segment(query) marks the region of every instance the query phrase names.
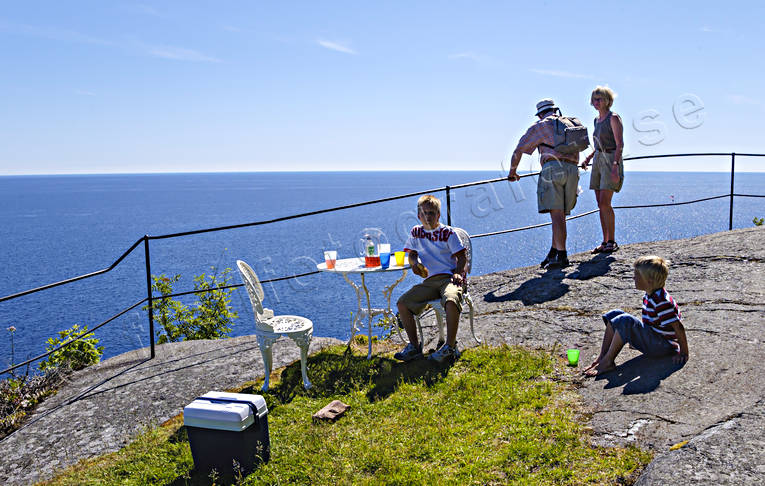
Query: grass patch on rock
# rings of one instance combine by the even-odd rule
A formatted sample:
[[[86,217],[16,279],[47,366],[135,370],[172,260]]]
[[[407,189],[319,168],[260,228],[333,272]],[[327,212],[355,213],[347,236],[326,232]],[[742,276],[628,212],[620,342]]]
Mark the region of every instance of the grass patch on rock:
[[[423,359],[407,364],[393,360],[389,351],[366,360],[366,354],[336,346],[309,358],[309,375],[314,387],[309,391],[302,390],[299,362],[284,368],[266,395],[271,443],[271,461],[236,483],[243,484],[491,484],[630,484],[651,458],[650,453],[634,448],[599,448],[591,446],[585,425],[580,423],[581,411],[578,399],[565,380],[555,379],[565,373],[563,364],[549,353],[513,347],[467,349],[456,363],[439,365]],[[139,436],[133,443],[118,452],[80,463],[46,484],[56,485],[85,484],[211,484],[210,478],[196,475],[181,417]],[[336,398],[352,406],[345,416],[334,423],[313,423],[311,414]],[[248,383],[235,392],[258,393],[260,383]]]

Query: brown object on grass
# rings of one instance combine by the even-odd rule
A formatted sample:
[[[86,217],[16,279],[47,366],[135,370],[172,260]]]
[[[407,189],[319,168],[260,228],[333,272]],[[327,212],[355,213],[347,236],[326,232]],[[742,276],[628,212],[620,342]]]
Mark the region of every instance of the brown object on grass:
[[[313,421],[328,421],[333,422],[342,416],[350,407],[350,406],[338,400],[334,400],[324,407],[312,415]]]

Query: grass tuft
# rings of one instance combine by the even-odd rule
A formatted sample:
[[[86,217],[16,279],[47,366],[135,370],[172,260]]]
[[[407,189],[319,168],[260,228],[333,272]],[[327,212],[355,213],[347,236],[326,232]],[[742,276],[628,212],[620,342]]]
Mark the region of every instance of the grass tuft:
[[[652,456],[636,448],[597,448],[590,445],[588,429],[576,419],[582,411],[565,383],[543,378],[562,373],[562,364],[548,353],[513,347],[468,349],[457,362],[441,365],[424,360],[404,364],[390,358],[390,350],[367,360],[365,345],[362,353],[341,347],[330,348],[309,358],[309,371],[314,388],[302,390],[299,362],[285,368],[265,397],[269,408],[268,420],[271,437],[271,461],[236,483],[241,484],[539,484],[631,484]],[[47,484],[221,484],[195,474],[181,417],[139,436],[136,441],[119,452],[81,463]],[[334,423],[313,423],[310,415],[335,398],[352,406],[345,416]],[[234,391],[257,394],[261,382],[249,383]]]

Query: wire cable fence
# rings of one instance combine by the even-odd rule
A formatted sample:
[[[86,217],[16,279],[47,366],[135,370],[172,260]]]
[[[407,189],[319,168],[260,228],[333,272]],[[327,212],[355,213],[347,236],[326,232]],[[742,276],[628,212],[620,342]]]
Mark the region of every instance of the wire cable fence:
[[[141,305],[148,304],[150,344],[150,357],[155,358],[154,322],[153,313],[154,302],[170,298],[243,287],[243,283],[175,293],[161,296],[154,296],[152,292],[151,274],[150,241],[182,237],[207,233],[264,225],[370,205],[441,192],[445,193],[447,225],[451,225],[451,190],[508,181],[505,177],[497,178],[441,187],[314,211],[260,221],[153,236],[145,235],[134,243],[110,266],[93,272],[1,297],[0,303],[107,273],[117,267],[123,260],[143,243],[146,269],[147,296],[141,300],[122,310],[90,329],[72,337],[52,350],[0,371],[0,376],[49,356],[59,350],[68,346]],[[635,160],[682,157],[719,156],[731,156],[730,193],[688,201],[654,204],[613,206],[614,209],[631,209],[679,206],[726,198],[730,198],[729,211],[729,230],[732,229],[734,197],[763,198],[765,194],[743,194],[734,192],[735,162],[736,156],[765,157],[765,154],[743,153],[688,153],[625,157],[625,161]],[[470,235],[472,239],[506,234],[534,229],[551,225],[551,221],[527,226]],[[320,273],[316,270],[303,273],[284,276],[260,281],[266,283],[295,279]],[[570,221],[600,212],[594,209],[565,219]],[[540,171],[520,175],[521,178],[538,176]]]

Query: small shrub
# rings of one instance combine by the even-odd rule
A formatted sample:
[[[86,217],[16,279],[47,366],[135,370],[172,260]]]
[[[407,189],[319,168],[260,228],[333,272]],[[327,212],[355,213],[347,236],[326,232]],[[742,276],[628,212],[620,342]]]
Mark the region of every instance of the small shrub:
[[[756,226],[763,226],[763,225],[765,222],[765,218],[760,218],[754,217],[753,220],[753,224]]]
[[[68,366],[73,370],[78,370],[99,362],[103,352],[103,346],[97,347],[99,341],[95,338],[93,333],[87,333],[87,327],[86,325],[81,328],[75,323],[72,328],[58,332],[59,338],[48,338],[46,350],[51,351],[66,342],[71,341],[81,335],[83,335],[83,337],[69,345],[58,350],[53,353],[45,360],[40,363],[39,368],[43,371],[64,365]]]
[[[220,275],[214,274],[208,275],[202,274],[194,278],[194,291],[205,291],[198,294],[198,300],[191,308],[169,297],[173,292],[173,285],[182,277],[177,274],[169,278],[163,274],[158,276],[152,275],[152,290],[160,293],[164,297],[153,301],[154,317],[162,329],[156,332],[159,344],[178,341],[204,339],[216,339],[228,336],[232,329],[233,321],[238,315],[231,306],[231,297],[232,289],[217,289],[217,287],[227,286],[231,283],[230,268],[226,268]],[[142,308],[148,311],[148,305]]]
[[[16,429],[22,424],[28,413],[32,409],[45,398],[53,393],[63,382],[63,376],[70,370],[66,367],[62,368],[53,368],[48,370],[42,375],[35,375],[31,377],[27,374],[0,381],[0,440]]]
[[[88,333],[87,325],[81,328],[76,324],[69,329],[58,332],[58,338],[48,338],[46,351],[51,351],[64,343],[72,343],[50,354],[47,360],[41,362],[38,367],[42,373],[30,376],[30,363],[22,374],[11,370],[11,378],[0,380],[0,440],[21,426],[30,412],[43,400],[54,393],[63,384],[65,376],[75,370],[84,368],[99,361],[103,352],[103,347],[97,347],[98,339],[94,338],[92,332]],[[7,329],[11,334],[11,367],[14,360],[14,336],[16,329],[13,325]],[[72,341],[81,336],[80,340]]]

